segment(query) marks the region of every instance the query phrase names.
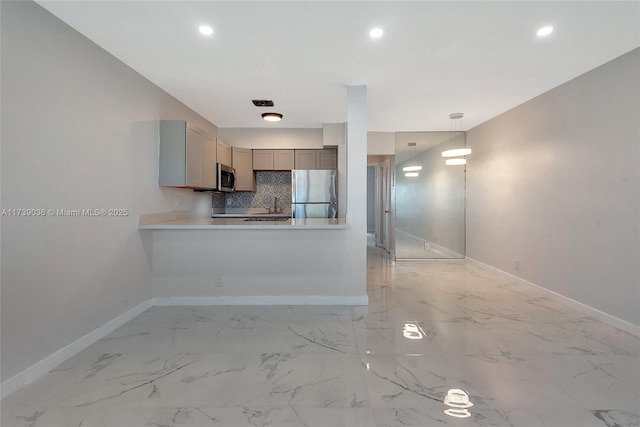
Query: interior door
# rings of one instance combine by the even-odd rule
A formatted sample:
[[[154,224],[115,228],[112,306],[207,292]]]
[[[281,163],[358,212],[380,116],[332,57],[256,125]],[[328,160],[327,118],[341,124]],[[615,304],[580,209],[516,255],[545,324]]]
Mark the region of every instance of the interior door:
[[[389,253],[391,248],[389,236],[391,215],[392,215],[391,202],[391,181],[390,160],[388,159],[383,161],[381,166],[382,184],[382,199],[383,217],[381,235],[382,233],[382,247]]]
[[[376,170],[376,246],[384,249],[389,253],[391,248],[389,236],[390,226],[390,215],[392,215],[391,202],[390,160],[388,159],[380,163]]]

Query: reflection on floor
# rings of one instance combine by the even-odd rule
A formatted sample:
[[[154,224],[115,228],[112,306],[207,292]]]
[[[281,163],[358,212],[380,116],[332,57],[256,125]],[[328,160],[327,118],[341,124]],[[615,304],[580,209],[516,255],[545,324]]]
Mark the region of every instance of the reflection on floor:
[[[422,239],[398,229],[396,229],[395,253],[397,259],[413,259],[417,260],[424,259],[464,259],[464,255],[444,247]]]
[[[338,426],[428,426],[451,425],[512,426],[638,426],[640,419],[640,340],[550,300],[532,290],[509,282],[493,273],[462,263],[393,264],[381,251],[370,246],[368,264],[369,307],[155,307],[2,402],[2,426]]]

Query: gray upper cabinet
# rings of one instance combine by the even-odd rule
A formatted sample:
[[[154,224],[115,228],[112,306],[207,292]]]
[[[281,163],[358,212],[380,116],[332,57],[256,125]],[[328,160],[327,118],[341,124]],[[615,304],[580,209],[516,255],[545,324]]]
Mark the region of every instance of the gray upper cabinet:
[[[290,170],[294,169],[294,150],[285,150],[279,149],[277,150],[273,150],[273,159],[274,165],[273,170]]]
[[[232,147],[232,158],[233,168],[235,171],[236,182],[235,189],[237,191],[256,191],[256,185],[255,176],[253,170],[253,165],[252,150],[238,147]]]
[[[217,140],[217,162],[227,166],[232,167],[232,153],[231,146],[219,138]]]
[[[215,139],[206,136],[205,132],[185,121],[160,121],[159,128],[160,143],[159,148],[159,186],[182,187],[200,189],[214,189],[216,185],[216,162]]]
[[[217,173],[216,169],[217,157],[217,143],[216,139],[209,136],[205,133],[204,136],[203,163],[203,176],[205,187],[210,188],[215,188],[217,185]]]
[[[337,169],[337,149],[331,148],[326,148],[321,150],[317,150],[316,159],[316,165],[317,169],[328,169],[332,170]]]
[[[317,150],[311,149],[295,150],[295,169],[311,170],[318,169],[330,169],[332,170],[337,169],[337,149],[333,148],[326,148]]]
[[[253,170],[273,170],[273,150],[254,149],[252,154],[253,158]]]
[[[301,150],[295,150],[295,169],[299,169],[306,170],[316,169],[316,150],[308,150],[305,149]]]
[[[291,170],[294,168],[294,150],[266,149],[253,149],[253,170],[278,170],[282,171]]]

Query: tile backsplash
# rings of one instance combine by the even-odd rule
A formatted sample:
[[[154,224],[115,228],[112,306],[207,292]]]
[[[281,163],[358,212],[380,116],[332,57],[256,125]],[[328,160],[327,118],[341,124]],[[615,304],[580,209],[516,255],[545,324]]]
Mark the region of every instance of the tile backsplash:
[[[225,197],[223,193],[212,193],[212,208],[215,209],[224,209],[225,205]]]
[[[213,208],[220,207],[224,207],[224,198],[226,198],[226,208],[273,208],[274,204],[274,197],[278,197],[278,209],[287,208],[291,208],[291,172],[281,171],[258,171],[256,174],[256,192],[243,192],[227,193],[223,195],[222,206],[219,206],[220,202],[216,203],[216,199],[214,196]]]

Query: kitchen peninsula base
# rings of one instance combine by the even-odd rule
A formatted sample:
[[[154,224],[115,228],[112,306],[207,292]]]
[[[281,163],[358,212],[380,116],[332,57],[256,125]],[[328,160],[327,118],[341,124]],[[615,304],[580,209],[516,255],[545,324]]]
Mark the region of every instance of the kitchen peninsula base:
[[[152,233],[151,257],[153,305],[305,305],[366,305],[368,300],[366,293],[366,281],[351,259],[353,241],[348,234],[354,231],[343,219],[316,219],[277,221],[247,221],[237,218],[204,218],[200,219],[178,218],[174,216],[171,220],[150,222],[141,216],[139,227],[142,233]],[[366,267],[366,259],[361,262]]]

